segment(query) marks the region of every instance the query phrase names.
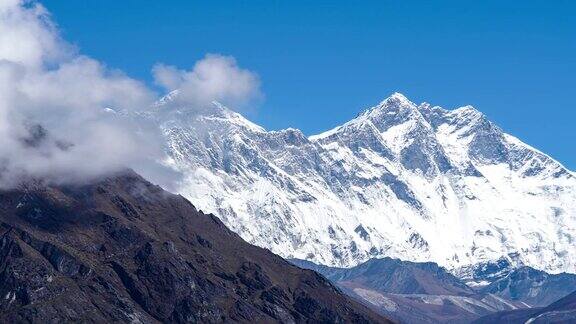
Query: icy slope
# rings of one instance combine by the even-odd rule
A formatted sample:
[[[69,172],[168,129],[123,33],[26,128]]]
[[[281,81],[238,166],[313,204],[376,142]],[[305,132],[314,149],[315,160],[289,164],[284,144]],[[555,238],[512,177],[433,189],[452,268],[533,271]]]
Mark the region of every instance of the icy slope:
[[[215,213],[232,229],[250,242],[268,248],[284,257],[305,259],[333,266],[353,266],[370,258],[386,256],[412,261],[433,261],[456,272],[503,258],[549,272],[576,272],[576,251],[573,247],[576,236],[576,178],[558,162],[505,133],[471,106],[448,110],[424,104],[417,106],[400,94],[395,94],[347,123],[330,131],[308,138],[298,130],[267,131],[217,103],[202,111],[170,106],[176,92],[159,102],[152,116],[159,122],[169,144],[169,164],[186,174],[179,191],[204,211]]]

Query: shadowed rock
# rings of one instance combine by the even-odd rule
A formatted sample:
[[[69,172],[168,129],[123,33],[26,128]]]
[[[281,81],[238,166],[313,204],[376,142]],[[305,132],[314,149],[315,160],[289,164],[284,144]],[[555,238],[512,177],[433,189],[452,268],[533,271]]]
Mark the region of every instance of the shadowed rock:
[[[336,323],[353,322],[366,323],[387,321],[365,307],[348,299],[326,280],[314,272],[297,268],[267,250],[250,245],[225,227],[216,217],[199,212],[185,198],[168,193],[130,171],[89,185],[77,186],[31,186],[26,189],[0,192],[0,322],[25,322],[48,323],[75,322],[139,322],[212,323],[225,322],[292,323],[313,322]]]

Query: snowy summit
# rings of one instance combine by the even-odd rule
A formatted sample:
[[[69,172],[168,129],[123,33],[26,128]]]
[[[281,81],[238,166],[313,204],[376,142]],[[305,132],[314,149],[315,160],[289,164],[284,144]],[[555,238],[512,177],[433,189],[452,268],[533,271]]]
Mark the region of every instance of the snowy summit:
[[[412,261],[433,261],[457,273],[488,263],[504,259],[510,264],[525,265],[550,272],[576,272],[576,251],[573,247],[576,236],[576,177],[556,161],[506,133],[471,106],[450,110],[427,104],[416,105],[401,94],[396,93],[343,125],[321,134],[308,137],[298,130],[267,131],[219,104],[201,113],[166,116],[159,122],[169,143],[169,153],[173,166],[186,174],[179,190],[202,210],[216,214],[231,228],[249,242],[268,248],[284,257],[304,259],[333,266],[353,266],[370,258],[387,256]]]

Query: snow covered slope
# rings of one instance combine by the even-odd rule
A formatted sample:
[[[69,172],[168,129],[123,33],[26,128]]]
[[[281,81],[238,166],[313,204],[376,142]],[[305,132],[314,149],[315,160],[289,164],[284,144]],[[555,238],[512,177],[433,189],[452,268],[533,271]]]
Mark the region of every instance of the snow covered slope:
[[[246,240],[288,258],[305,259],[332,266],[353,266],[370,258],[387,256],[410,261],[433,261],[456,272],[503,258],[548,272],[576,272],[576,177],[558,162],[501,130],[478,111],[470,106],[447,110],[424,103],[418,106],[397,93],[342,126],[315,136],[307,137],[299,130],[267,131],[217,103],[201,111],[174,106],[156,117],[169,143],[169,164],[186,175],[179,191],[204,211],[214,213]],[[169,105],[177,93],[173,93],[157,104],[158,111]]]

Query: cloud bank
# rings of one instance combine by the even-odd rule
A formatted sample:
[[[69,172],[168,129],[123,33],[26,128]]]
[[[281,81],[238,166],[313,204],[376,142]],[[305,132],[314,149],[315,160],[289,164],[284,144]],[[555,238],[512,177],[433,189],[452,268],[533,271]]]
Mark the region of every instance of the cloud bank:
[[[133,118],[123,118],[133,112],[147,109],[158,99],[157,94],[143,83],[127,76],[120,71],[109,68],[95,59],[79,54],[76,48],[62,39],[47,10],[36,1],[16,0],[0,0],[0,188],[14,187],[26,179],[41,179],[48,182],[61,183],[84,181],[128,167],[150,176],[164,174],[157,162],[163,158],[163,141],[154,125],[138,122]],[[210,54],[204,59],[196,63],[192,71],[183,71],[171,66],[156,65],[153,70],[156,82],[168,90],[181,89],[183,103],[194,106],[215,100],[242,105],[258,94],[258,79],[253,73],[239,68],[233,58]]]

